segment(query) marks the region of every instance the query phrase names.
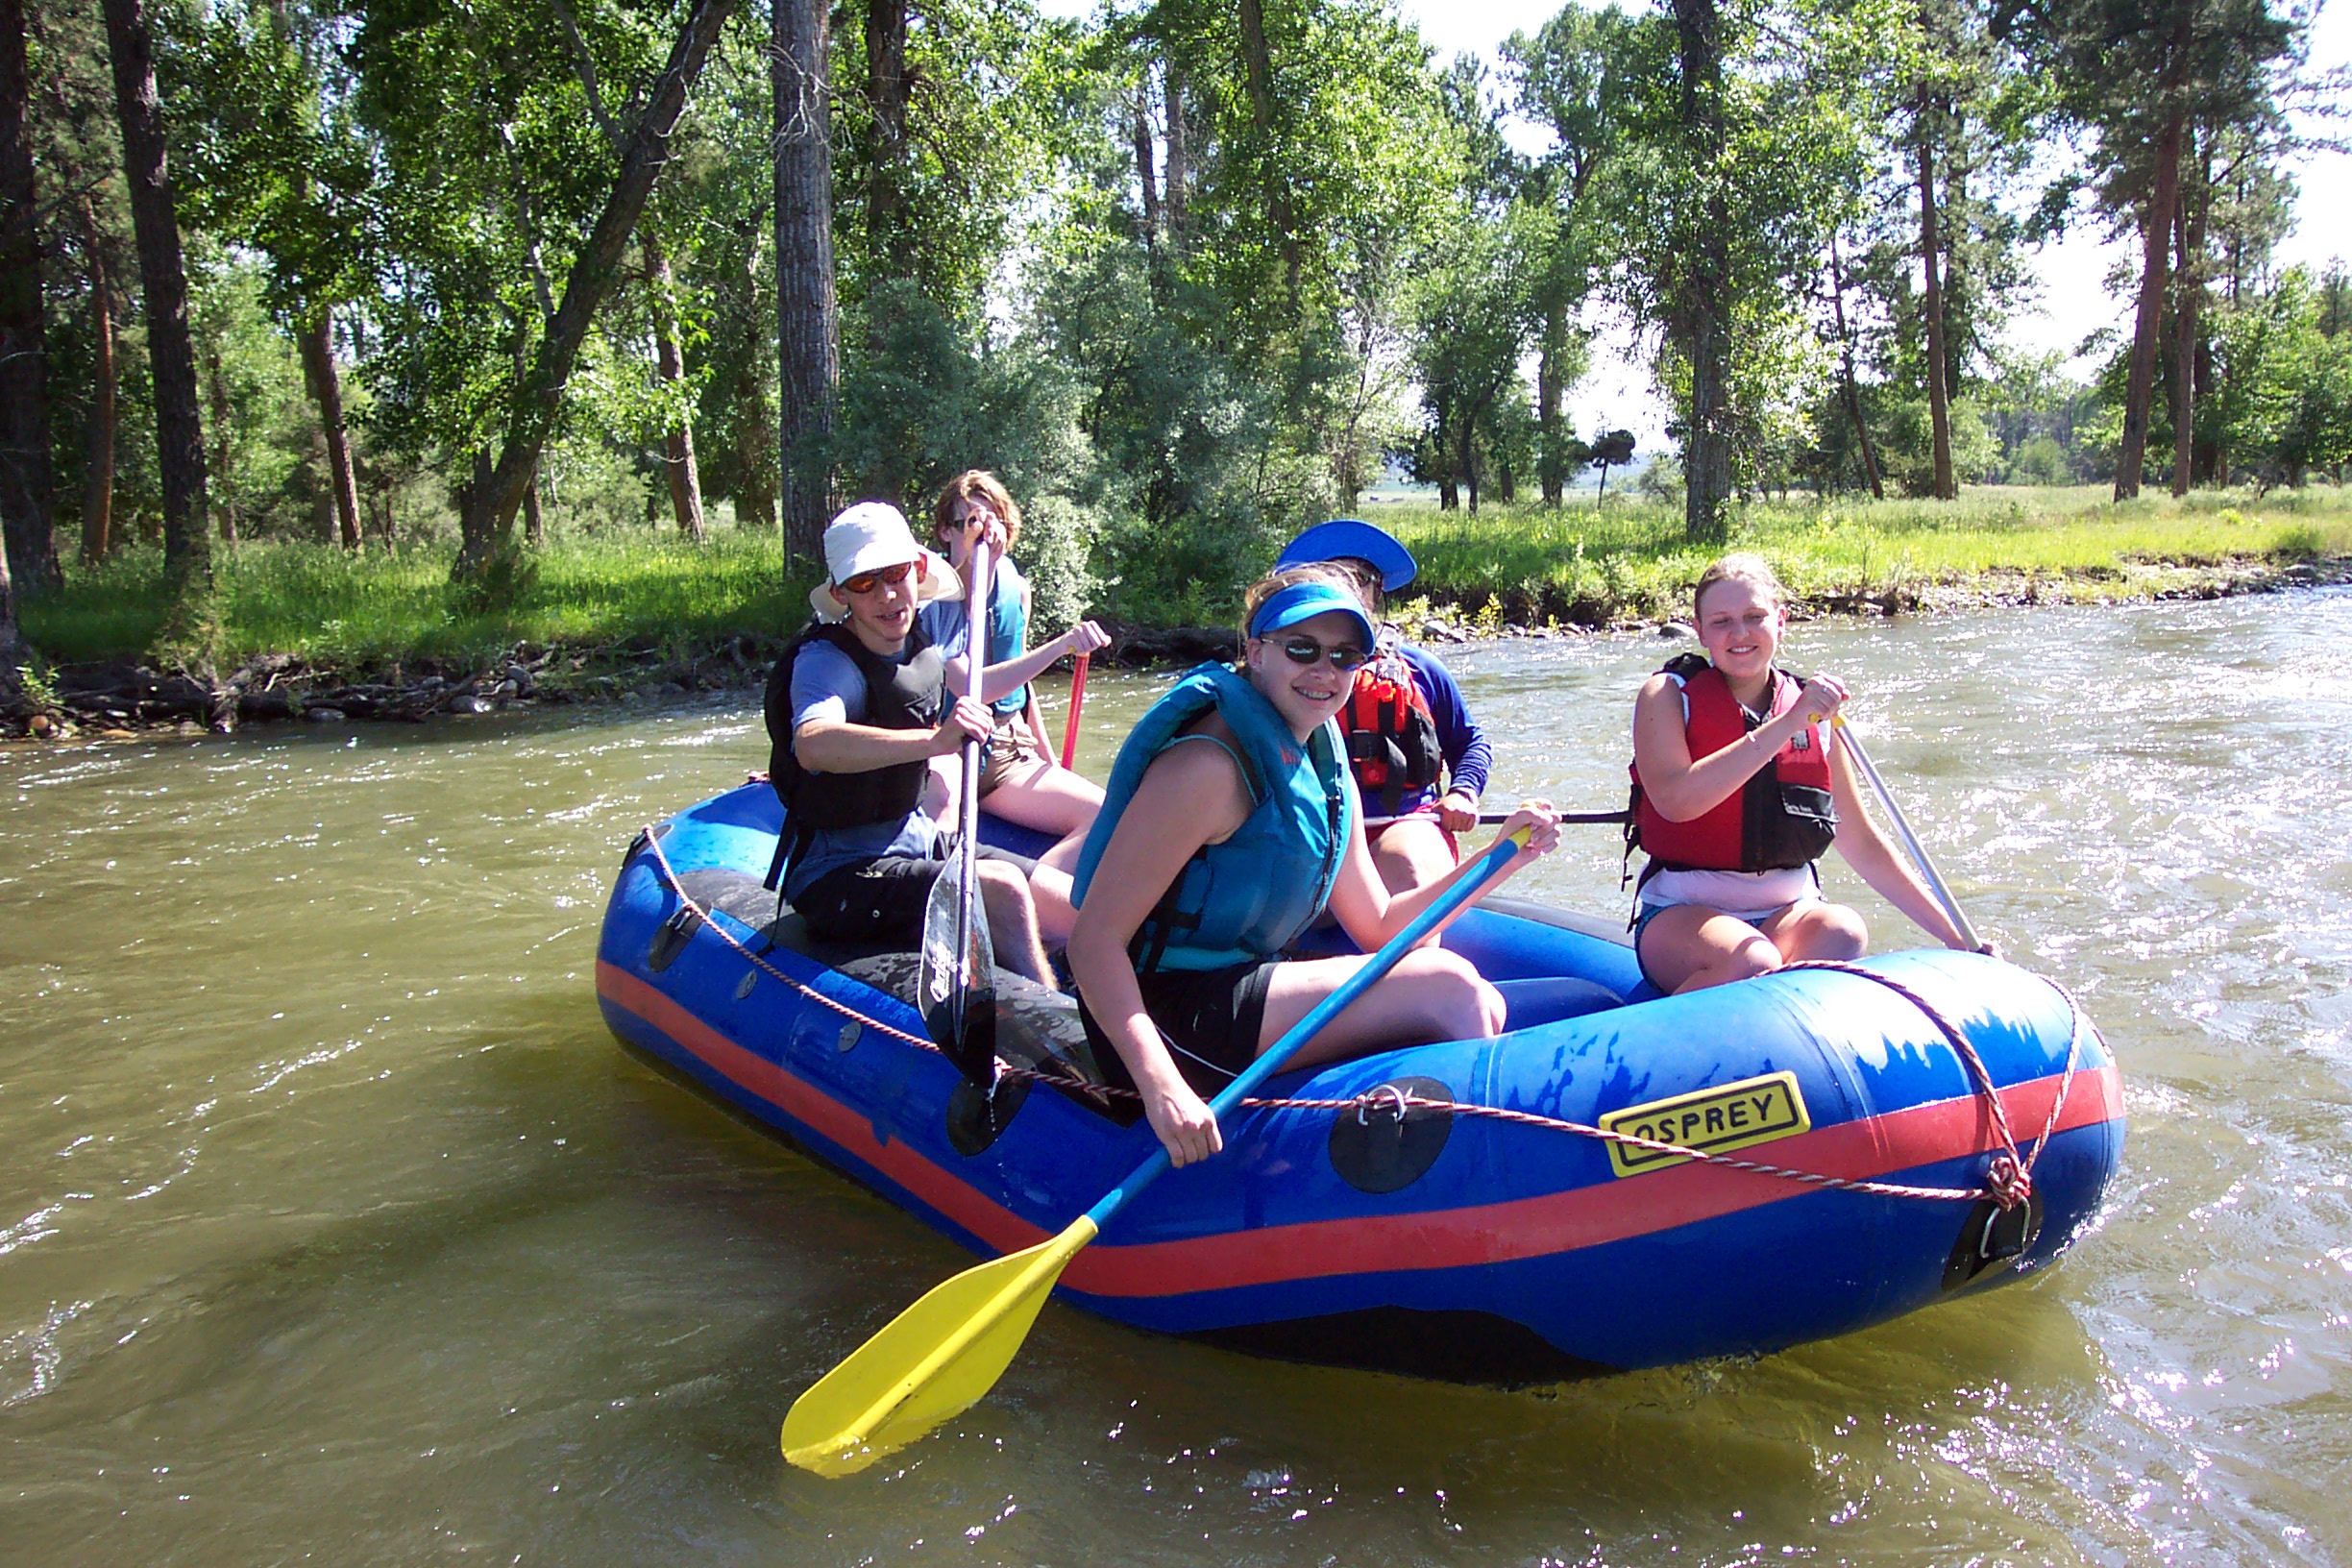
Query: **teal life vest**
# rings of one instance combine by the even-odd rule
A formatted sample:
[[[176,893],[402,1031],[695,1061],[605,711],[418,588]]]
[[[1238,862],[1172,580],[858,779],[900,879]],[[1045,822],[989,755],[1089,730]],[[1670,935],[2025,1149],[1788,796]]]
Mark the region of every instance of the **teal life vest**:
[[[1274,706],[1246,677],[1214,661],[1191,670],[1147,712],[1119,750],[1102,807],[1089,834],[1074,874],[1073,904],[1082,905],[1095,869],[1149,765],[1188,725],[1213,707],[1241,742],[1241,765],[1255,808],[1224,843],[1201,845],[1137,931],[1129,950],[1139,975],[1162,970],[1203,970],[1278,955],[1321,913],[1330,896],[1354,823],[1354,794],[1348,787],[1345,749],[1335,723],[1326,722],[1303,747]]]

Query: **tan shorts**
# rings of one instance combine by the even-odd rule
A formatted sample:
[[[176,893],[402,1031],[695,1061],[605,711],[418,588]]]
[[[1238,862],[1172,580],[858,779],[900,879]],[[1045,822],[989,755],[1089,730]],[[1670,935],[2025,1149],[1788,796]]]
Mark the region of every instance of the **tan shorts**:
[[[1009,716],[999,716],[992,735],[983,751],[979,789],[983,798],[1004,784],[1014,773],[1027,770],[1032,764],[1051,761],[1038,747],[1023,712]]]

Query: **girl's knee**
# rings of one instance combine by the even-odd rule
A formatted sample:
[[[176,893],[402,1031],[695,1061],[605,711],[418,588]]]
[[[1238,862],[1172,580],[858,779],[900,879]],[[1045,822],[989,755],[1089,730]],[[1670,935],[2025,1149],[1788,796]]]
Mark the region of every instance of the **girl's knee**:
[[[1428,1022],[1440,1039],[1490,1038],[1500,1033],[1507,1018],[1507,1006],[1499,991],[1484,979],[1465,958],[1444,949],[1424,949],[1410,956],[1430,1015]]]
[[[1808,912],[1802,930],[1801,957],[1836,961],[1850,960],[1865,955],[1868,947],[1868,928],[1864,918],[1850,907],[1835,904],[1824,904]]]
[[[1783,955],[1772,942],[1759,933],[1740,943],[1725,960],[1720,968],[1732,979],[1751,978],[1769,973],[1780,967],[1784,961]]]

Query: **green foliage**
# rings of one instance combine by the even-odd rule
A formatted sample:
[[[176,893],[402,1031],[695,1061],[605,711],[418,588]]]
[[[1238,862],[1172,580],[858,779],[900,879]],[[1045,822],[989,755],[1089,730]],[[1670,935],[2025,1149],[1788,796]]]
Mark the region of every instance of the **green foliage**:
[[[225,554],[216,562],[217,587],[205,611],[212,623],[206,652],[222,674],[255,653],[281,652],[350,672],[379,670],[420,659],[477,664],[521,641],[596,649],[634,639],[683,637],[708,644],[737,630],[785,636],[807,620],[806,582],[783,581],[775,538],[726,529],[698,550],[668,532],[565,539],[535,556],[536,576],[502,609],[471,603],[449,586],[450,546],[356,555],[321,543],[265,543]],[[99,567],[68,567],[65,591],[25,607],[26,634],[52,657],[61,661],[154,653],[167,642],[189,634],[172,621],[159,549],[137,546]]]

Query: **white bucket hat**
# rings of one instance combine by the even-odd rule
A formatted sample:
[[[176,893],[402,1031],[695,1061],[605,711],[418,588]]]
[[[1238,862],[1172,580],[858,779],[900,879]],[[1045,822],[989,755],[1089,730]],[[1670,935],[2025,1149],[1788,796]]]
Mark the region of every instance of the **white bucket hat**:
[[[919,546],[902,512],[886,502],[867,502],[851,505],[836,517],[822,536],[829,579],[811,590],[810,602],[820,620],[838,623],[848,614],[845,605],[832,595],[831,586],[862,574],[915,561],[925,563],[915,592],[918,602],[963,595],[961,578],[943,556]]]

